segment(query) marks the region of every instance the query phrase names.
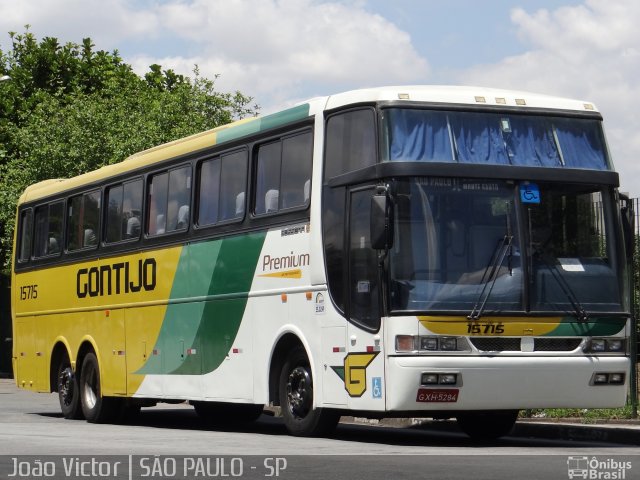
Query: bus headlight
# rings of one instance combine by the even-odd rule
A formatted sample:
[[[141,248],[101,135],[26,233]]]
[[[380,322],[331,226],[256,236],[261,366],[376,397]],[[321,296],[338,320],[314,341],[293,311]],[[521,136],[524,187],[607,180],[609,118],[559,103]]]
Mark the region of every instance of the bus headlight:
[[[418,353],[445,352],[470,352],[471,350],[468,342],[465,337],[442,336],[421,336],[397,335],[395,339],[396,352],[401,353],[405,353],[414,352]]]
[[[607,349],[608,351],[619,352],[623,351],[624,344],[623,340],[619,339],[610,339],[606,341]]]
[[[584,345],[584,353],[626,353],[626,340],[621,338],[592,338]]]

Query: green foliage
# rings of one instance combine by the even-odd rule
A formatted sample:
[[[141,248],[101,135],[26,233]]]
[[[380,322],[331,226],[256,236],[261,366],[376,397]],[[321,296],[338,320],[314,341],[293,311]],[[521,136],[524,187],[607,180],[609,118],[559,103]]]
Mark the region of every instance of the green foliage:
[[[221,93],[216,91],[214,81],[201,76],[196,65],[191,79],[154,64],[142,79],[114,52],[96,51],[89,37],[80,44],[69,43],[62,45],[54,38],[47,37],[38,41],[28,28],[24,34],[11,33],[12,49],[6,52],[0,51],[0,75],[10,75],[11,81],[0,82],[0,223],[3,227],[0,237],[0,261],[5,269],[9,268],[16,202],[23,189],[30,184],[49,178],[66,178],[119,161],[136,152],[257,113],[258,106],[250,106],[252,99],[239,92]]]
[[[525,410],[521,411],[520,416],[524,418],[551,419],[568,419],[568,418],[580,420],[581,423],[593,423],[597,421],[608,420],[620,420],[633,418],[632,408],[629,402],[625,407],[606,409],[579,409],[575,408],[557,409],[545,409]]]

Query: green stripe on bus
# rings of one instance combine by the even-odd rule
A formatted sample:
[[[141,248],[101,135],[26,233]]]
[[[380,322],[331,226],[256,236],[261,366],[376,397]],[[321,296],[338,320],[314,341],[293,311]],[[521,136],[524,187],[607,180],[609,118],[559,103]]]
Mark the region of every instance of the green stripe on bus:
[[[585,322],[581,322],[572,317],[565,317],[559,325],[552,331],[545,336],[607,336],[614,335],[622,331],[625,327],[627,320],[624,318],[610,318],[604,317],[600,318],[594,317]]]
[[[184,246],[172,288],[171,299],[205,296],[213,299],[208,301],[182,302],[169,305],[154,349],[160,351],[161,355],[150,357],[138,374],[197,374],[208,373],[218,368],[230,350],[241,324],[259,256],[267,233],[261,232]]]
[[[234,140],[256,133],[288,124],[308,117],[310,108],[309,104],[303,104],[298,106],[276,113],[262,117],[256,119],[248,122],[219,131],[216,135],[216,143],[218,144]]]

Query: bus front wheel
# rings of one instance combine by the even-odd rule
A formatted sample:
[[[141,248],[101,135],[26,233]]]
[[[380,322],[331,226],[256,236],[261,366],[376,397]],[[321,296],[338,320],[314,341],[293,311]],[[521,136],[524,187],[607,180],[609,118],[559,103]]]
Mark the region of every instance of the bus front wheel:
[[[67,419],[82,419],[83,415],[80,403],[80,397],[77,377],[71,366],[67,356],[58,365],[57,376],[57,389],[62,415]]]
[[[313,399],[314,391],[312,374],[308,358],[304,349],[299,346],[289,354],[281,372],[279,386],[279,399],[285,425],[290,434],[298,436],[316,436],[328,434],[334,429],[340,418],[338,412],[319,408],[313,408]]]
[[[117,398],[107,397],[102,396],[100,382],[100,373],[97,358],[93,352],[88,352],[84,358],[82,365],[80,377],[80,399],[83,413],[87,421],[91,423],[106,423],[114,420],[120,411]]]
[[[518,416],[518,410],[512,411],[500,411],[470,412],[461,414],[457,416],[457,422],[462,431],[474,440],[479,441],[488,441],[495,440],[510,433],[514,426]]]

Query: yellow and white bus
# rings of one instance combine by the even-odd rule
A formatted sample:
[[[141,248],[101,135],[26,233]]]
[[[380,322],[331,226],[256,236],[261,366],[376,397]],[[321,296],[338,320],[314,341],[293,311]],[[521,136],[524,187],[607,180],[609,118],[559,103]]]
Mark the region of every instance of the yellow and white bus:
[[[113,421],[124,412],[163,401],[188,401],[207,419],[253,420],[266,405],[281,406],[285,426],[293,435],[319,435],[333,429],[340,416],[456,418],[464,431],[475,437],[498,437],[510,431],[520,409],[555,407],[615,407],[625,404],[629,381],[630,310],[624,230],[618,179],[608,154],[600,115],[592,103],[517,92],[464,87],[407,86],[359,90],[312,100],[276,114],[241,121],[138,153],[122,162],[69,179],[47,181],[28,187],[19,200],[13,262],[14,375],[18,387],[41,392],[58,391],[63,416],[97,422]]]

